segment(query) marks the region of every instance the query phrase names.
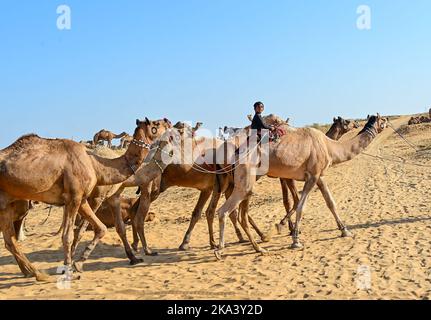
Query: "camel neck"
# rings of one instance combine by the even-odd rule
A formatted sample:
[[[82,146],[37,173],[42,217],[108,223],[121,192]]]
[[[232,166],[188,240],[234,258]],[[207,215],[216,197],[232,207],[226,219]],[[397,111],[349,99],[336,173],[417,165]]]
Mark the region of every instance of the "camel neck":
[[[333,140],[339,140],[340,130],[335,124],[333,124],[326,134],[327,137]]]
[[[337,164],[342,163],[348,161],[352,159],[366,149],[376,136],[377,134],[374,129],[368,129],[363,131],[354,138],[350,140],[341,142],[327,139],[328,145],[328,150],[330,155],[332,159],[332,164]]]
[[[93,157],[95,165],[95,169],[97,174],[98,185],[110,185],[122,183],[135,173],[143,162],[149,151],[148,144],[153,142],[144,135],[140,130],[136,130],[133,138],[136,143],[131,143],[123,156],[115,159],[107,159],[94,155]]]

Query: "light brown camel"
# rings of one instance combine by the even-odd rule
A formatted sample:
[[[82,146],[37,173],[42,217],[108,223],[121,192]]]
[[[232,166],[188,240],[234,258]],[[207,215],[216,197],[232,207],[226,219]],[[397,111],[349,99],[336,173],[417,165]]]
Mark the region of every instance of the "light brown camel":
[[[303,211],[310,192],[317,184],[329,208],[335,217],[339,229],[343,236],[350,236],[350,233],[337,214],[334,200],[323,178],[326,170],[331,166],[350,160],[362,152],[385,127],[387,120],[378,115],[370,117],[363,130],[354,138],[348,141],[340,142],[330,139],[321,132],[312,128],[291,129],[280,141],[271,147],[268,154],[269,163],[268,176],[296,180],[306,182],[298,205],[296,209],[296,221],[292,237],[293,241],[292,248],[302,248],[299,239],[299,230]],[[219,247],[215,252],[217,258],[221,259],[223,250],[225,245],[224,234],[226,215],[241,205],[241,224],[254,248],[258,252],[266,252],[253,238],[248,225],[248,207],[250,198],[256,178],[255,169],[250,163],[236,165],[234,175],[235,187],[231,196],[217,212],[219,217],[220,231]]]
[[[6,247],[14,256],[22,272],[27,276],[34,276],[39,280],[44,280],[48,278],[33,266],[23,253],[17,243],[14,222],[19,220],[14,209],[14,203],[21,200],[30,200],[43,202],[58,206],[65,206],[64,213],[63,247],[65,255],[64,264],[70,271],[72,267],[72,254],[73,226],[78,212],[92,223],[95,235],[93,240],[84,252],[79,262],[82,263],[88,258],[89,254],[106,232],[106,228],[91,209],[87,201],[95,186],[116,184],[125,180],[134,173],[137,167],[143,160],[144,149],[138,144],[132,144],[122,157],[115,159],[107,159],[90,155],[84,146],[74,141],[63,139],[44,139],[34,135],[28,135],[20,138],[9,147],[0,151],[0,229],[3,233]],[[152,179],[161,174],[159,161],[162,155],[161,148],[166,146],[166,141],[164,145],[160,143],[152,155],[151,164],[144,167],[147,177]],[[144,139],[144,123],[138,120],[134,136],[136,142]]]
[[[120,139],[127,135],[126,131],[118,135],[111,132],[107,130],[103,129],[94,135],[93,142],[93,143],[96,147],[100,141],[107,141],[107,146],[110,148],[112,148],[112,140],[116,139]]]
[[[124,189],[121,182],[117,184],[105,186],[97,186],[92,192],[88,200],[90,206],[94,213],[96,212],[104,201],[108,202],[114,210],[117,224],[116,225],[116,230],[123,243],[126,253],[132,265],[142,262],[144,260],[136,258],[127,240],[125,226],[123,220],[121,219],[120,200],[120,196]],[[171,122],[166,118],[159,120],[151,121],[147,118],[141,124],[144,129],[143,139],[139,140],[133,140],[131,145],[138,145],[142,150],[142,155],[145,157],[148,153],[151,145],[172,128]],[[88,226],[89,222],[82,218],[79,226],[75,231],[72,247],[72,254],[74,255],[78,244]],[[82,264],[75,263],[75,268],[82,268]],[[82,271],[82,269],[78,269],[78,271]]]
[[[283,228],[288,224],[290,232],[293,232],[294,225],[290,218],[294,212],[294,210],[297,206],[299,202],[299,197],[297,189],[294,180],[281,178],[280,181],[282,189],[283,201],[284,206],[286,211],[286,216],[282,219],[280,223],[276,224],[277,233],[281,234]],[[352,122],[349,120],[345,120],[340,117],[333,119],[333,124],[327,132],[326,135],[329,138],[337,141],[341,139],[341,137],[360,124],[356,121]],[[293,198],[293,207],[291,206],[288,194],[289,189],[291,193]]]

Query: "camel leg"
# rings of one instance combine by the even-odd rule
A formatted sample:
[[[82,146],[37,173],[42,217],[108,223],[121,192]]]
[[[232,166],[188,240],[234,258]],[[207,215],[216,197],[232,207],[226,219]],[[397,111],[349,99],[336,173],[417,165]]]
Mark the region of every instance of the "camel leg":
[[[261,238],[262,242],[268,242],[270,241],[270,237],[269,236],[264,234],[260,229],[251,216],[248,213],[248,221],[253,228],[259,236]]]
[[[249,206],[250,196],[249,196],[244,200],[242,201],[240,205],[241,219],[241,225],[246,233],[254,249],[259,253],[266,253],[267,251],[259,246],[255,239],[254,238],[249,227],[249,214],[248,216]],[[261,236],[263,237],[263,233]]]
[[[237,209],[236,209],[230,213],[229,216],[230,219],[234,227],[238,240],[239,243],[244,243],[248,242],[243,236],[240,229],[239,217],[239,213]]]
[[[17,238],[19,242],[22,242],[26,240],[25,229],[25,218],[19,220],[14,222],[14,228],[16,232],[16,240]]]
[[[236,209],[230,213],[229,217],[234,227],[236,235],[237,235],[240,244],[241,243],[246,243],[247,241],[243,236],[240,229],[239,224],[239,213],[237,209]],[[226,189],[225,196],[226,200],[231,196],[235,186],[231,185]]]
[[[79,208],[79,212],[83,218],[89,221],[94,231],[94,238],[86,248],[83,253],[81,257],[74,265],[77,271],[82,272],[83,270],[83,264],[89,257],[99,242],[107,232],[107,227],[100,221],[92,210],[90,206],[87,201],[83,201]],[[73,237],[73,233],[71,233],[71,237]]]
[[[5,212],[0,213],[0,231],[2,231],[6,249],[13,255],[21,271],[25,277],[36,277],[37,281],[46,281],[49,277],[41,272],[34,267],[21,250],[16,238],[16,233],[12,219],[13,213],[9,207]]]
[[[132,213],[130,216],[130,220],[132,225],[132,229],[133,241],[131,245],[132,249],[136,252],[138,252],[139,238],[138,232],[136,226],[135,222],[134,224],[135,217],[136,215]]]
[[[347,228],[340,218],[336,211],[336,205],[331,193],[326,183],[322,177],[321,176],[317,183],[318,186],[323,196],[328,207],[332,213],[336,221],[337,225],[339,229],[342,233],[342,237],[350,237],[354,236],[352,234]]]
[[[153,252],[149,246],[146,240],[145,233],[145,222],[151,203],[151,193],[149,190],[149,186],[141,187],[141,196],[140,196],[138,209],[132,222],[132,223],[137,231],[142,244],[145,255],[154,256],[158,254],[157,252]]]
[[[212,190],[203,190],[200,194],[199,199],[193,211],[192,217],[190,222],[189,227],[185,235],[182,243],[178,249],[184,251],[189,250],[189,246],[191,235],[192,232],[196,224],[200,219],[202,214],[203,209],[206,203],[210,197],[212,192]]]
[[[208,227],[209,238],[209,242],[211,249],[215,249],[217,247],[216,243],[214,239],[214,234],[213,223],[217,206],[218,203],[221,196],[221,193],[215,190],[213,192],[212,198],[206,212],[206,216]]]
[[[143,259],[139,259],[134,255],[127,239],[126,229],[121,212],[121,204],[119,195],[115,195],[109,199],[108,198],[108,202],[111,207],[112,212],[114,213],[115,225],[116,230],[122,242],[125,249],[126,254],[130,261],[130,265],[135,265],[143,262]]]
[[[219,245],[218,249],[214,252],[217,259],[221,260],[223,252],[225,245],[225,240],[224,235],[225,227],[226,215],[229,214],[237,208],[241,202],[251,196],[254,183],[256,182],[256,175],[251,173],[251,168],[246,165],[240,165],[235,169],[234,182],[234,187],[233,191],[231,195],[218,211],[219,223],[220,226],[219,231],[220,234],[219,239]]]
[[[76,252],[77,247],[87,229],[90,223],[90,222],[82,217],[81,216],[80,222],[77,228],[75,229],[74,234],[74,238],[72,246],[72,255],[74,256]],[[103,198],[89,198],[88,202],[91,208],[94,213],[98,210],[103,202]]]
[[[283,203],[286,211],[286,215],[276,227],[278,234],[282,234],[281,233],[284,227],[288,224],[290,232],[292,233],[294,229],[294,225],[291,219],[291,217],[295,212],[298,206],[299,200],[298,191],[295,184],[295,181],[290,179],[280,179],[281,187],[282,185]],[[291,204],[288,194],[290,189],[292,195],[294,204],[292,209]]]
[[[293,243],[291,247],[293,249],[299,249],[303,248],[302,244],[299,241],[299,230],[302,217],[303,210],[305,209],[306,202],[310,193],[316,185],[318,178],[314,176],[309,176],[306,180],[302,194],[300,199],[298,205],[296,212],[296,224],[295,222],[294,230],[292,235]]]

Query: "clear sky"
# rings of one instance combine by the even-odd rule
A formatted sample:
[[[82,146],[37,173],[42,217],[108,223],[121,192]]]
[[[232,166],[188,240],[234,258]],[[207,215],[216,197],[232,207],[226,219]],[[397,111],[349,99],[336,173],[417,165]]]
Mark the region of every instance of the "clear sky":
[[[268,112],[291,118],[295,126],[330,122],[333,116],[364,117],[370,113],[403,114],[427,111],[431,104],[431,1],[427,0],[264,0],[127,0],[119,1],[97,0],[42,0],[0,0],[0,108],[1,112],[0,147],[6,147],[22,134],[33,132],[45,137],[88,139],[99,129],[106,128],[118,133],[125,130],[132,133],[136,118],[168,118],[172,120],[202,121],[206,127],[213,130],[224,125],[241,126],[247,124],[246,114],[252,113],[252,103],[262,99]],[[57,30],[57,5],[66,4],[71,7],[72,27],[69,31]],[[371,9],[371,30],[358,30],[356,25],[358,5],[369,5]]]

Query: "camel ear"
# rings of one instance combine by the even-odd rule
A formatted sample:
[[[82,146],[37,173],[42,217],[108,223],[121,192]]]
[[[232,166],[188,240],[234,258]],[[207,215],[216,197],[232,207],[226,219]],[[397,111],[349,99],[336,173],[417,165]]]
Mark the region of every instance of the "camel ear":
[[[286,121],[286,123],[289,123],[290,122],[290,118],[287,118]]]
[[[369,120],[370,119],[370,115],[367,115],[367,120]]]
[[[150,120],[146,117],[145,116],[145,121],[146,125],[150,125]]]
[[[138,119],[136,119],[136,125],[139,126],[140,124],[140,120]]]
[[[337,121],[337,120],[334,116],[333,121],[335,124]]]

